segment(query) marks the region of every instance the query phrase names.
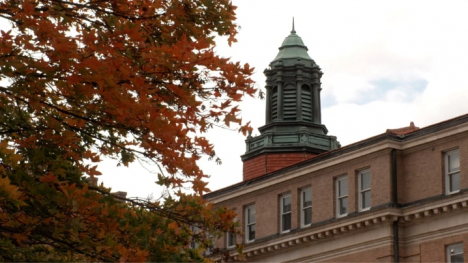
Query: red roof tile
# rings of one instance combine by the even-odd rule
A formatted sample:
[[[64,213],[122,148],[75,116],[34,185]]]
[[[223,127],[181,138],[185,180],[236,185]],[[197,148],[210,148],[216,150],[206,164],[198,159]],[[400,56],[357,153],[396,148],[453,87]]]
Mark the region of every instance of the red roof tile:
[[[415,126],[413,122],[412,123],[411,121],[410,126],[401,128],[393,129],[387,129],[386,133],[392,133],[398,135],[405,135],[418,130],[421,128]]]

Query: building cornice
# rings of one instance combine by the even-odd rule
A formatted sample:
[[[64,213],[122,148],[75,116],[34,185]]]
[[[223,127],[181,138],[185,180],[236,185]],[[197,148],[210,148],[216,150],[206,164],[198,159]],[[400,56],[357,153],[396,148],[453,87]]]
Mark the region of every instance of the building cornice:
[[[274,253],[307,243],[312,243],[334,238],[340,235],[356,233],[361,230],[377,226],[389,225],[398,220],[402,225],[413,223],[417,224],[419,220],[436,216],[445,215],[467,209],[468,207],[468,193],[461,193],[436,201],[414,205],[409,207],[399,208],[388,207],[377,211],[370,211],[351,218],[348,216],[324,225],[304,228],[297,232],[280,235],[273,239],[260,242],[256,242],[246,245],[243,251],[243,255],[248,259],[253,259],[258,256]],[[369,243],[364,246],[360,246],[363,244],[352,244],[357,252],[361,250],[369,249]],[[232,251],[230,256],[235,260],[239,260],[239,255],[237,251]],[[380,247],[379,241],[372,244]],[[414,238],[424,238],[424,236],[412,237]]]

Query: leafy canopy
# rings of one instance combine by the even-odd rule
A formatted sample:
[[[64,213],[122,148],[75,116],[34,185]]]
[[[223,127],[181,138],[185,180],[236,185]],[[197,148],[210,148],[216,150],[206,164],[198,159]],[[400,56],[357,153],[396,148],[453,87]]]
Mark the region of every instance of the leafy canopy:
[[[213,245],[203,232],[209,232],[215,236],[225,231],[234,231],[233,212],[222,208],[214,209],[202,199],[201,194],[207,191],[203,173],[196,163],[202,155],[215,156],[213,147],[202,134],[215,125],[241,124],[239,110],[234,104],[245,95],[253,96],[252,68],[219,56],[213,50],[215,36],[227,36],[230,44],[235,41],[236,30],[234,6],[227,0],[120,0],[104,1],[72,0],[6,0],[0,2],[0,20],[10,22],[13,29],[6,32],[2,30],[0,38],[0,260],[30,260],[171,261],[201,260],[201,250]],[[160,167],[159,183],[174,189],[176,195],[160,202],[128,199],[126,204],[116,201],[107,188],[90,185],[82,176],[99,176],[98,165],[101,156],[117,157],[123,166],[139,158]],[[196,194],[185,194],[177,189],[188,182]],[[201,244],[200,249],[188,249],[195,240]],[[250,128],[244,124],[240,129],[244,133]],[[195,233],[191,226],[195,226],[202,231]]]

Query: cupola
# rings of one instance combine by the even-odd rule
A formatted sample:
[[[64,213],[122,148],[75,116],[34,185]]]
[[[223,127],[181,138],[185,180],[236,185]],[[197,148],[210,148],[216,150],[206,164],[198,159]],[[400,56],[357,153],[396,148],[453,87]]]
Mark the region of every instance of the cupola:
[[[246,141],[246,153],[241,156],[244,165],[243,170],[244,180],[248,180],[305,160],[327,151],[341,147],[336,137],[327,135],[328,130],[321,122],[320,96],[321,86],[320,80],[323,74],[320,68],[308,54],[308,49],[304,44],[302,40],[296,33],[293,20],[292,31],[283,42],[277,55],[264,72],[266,79],[266,108],[265,125],[259,128],[260,135],[255,137],[249,135]]]

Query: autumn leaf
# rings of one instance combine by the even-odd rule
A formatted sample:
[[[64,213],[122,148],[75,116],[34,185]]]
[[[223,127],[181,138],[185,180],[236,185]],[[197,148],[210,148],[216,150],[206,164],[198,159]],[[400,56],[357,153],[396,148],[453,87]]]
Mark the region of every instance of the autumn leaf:
[[[11,184],[9,178],[5,177],[4,178],[0,177],[0,203],[6,202],[4,201],[10,202],[16,206],[25,205],[25,204],[21,199],[20,201],[21,192],[19,191],[19,187],[15,186]]]
[[[256,92],[251,77],[253,70],[250,66],[221,57],[215,53],[215,36],[226,36],[229,44],[234,44],[237,31],[235,8],[229,0],[210,1],[174,0],[135,1],[127,0],[105,1],[76,1],[28,0],[24,1],[0,1],[1,22],[9,21],[13,29],[0,32],[0,228],[9,230],[1,232],[0,261],[203,261],[203,245],[211,242],[206,235],[192,235],[190,227],[195,225],[215,236],[232,226],[232,217],[211,209],[201,196],[208,191],[206,177],[197,163],[204,155],[216,160],[215,147],[205,135],[214,124],[224,126],[241,125],[241,120],[236,103]],[[166,188],[168,193],[151,200],[128,198],[116,200],[110,189],[88,183],[102,173],[101,161],[112,157],[125,166],[136,161],[153,165],[158,172],[158,184]],[[194,242],[202,244],[198,249],[190,249],[188,245]],[[246,124],[238,128],[243,132],[252,128]],[[180,189],[192,189],[187,194]],[[132,175],[129,171],[128,180],[133,180]]]

